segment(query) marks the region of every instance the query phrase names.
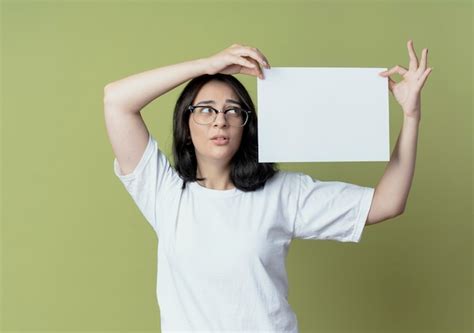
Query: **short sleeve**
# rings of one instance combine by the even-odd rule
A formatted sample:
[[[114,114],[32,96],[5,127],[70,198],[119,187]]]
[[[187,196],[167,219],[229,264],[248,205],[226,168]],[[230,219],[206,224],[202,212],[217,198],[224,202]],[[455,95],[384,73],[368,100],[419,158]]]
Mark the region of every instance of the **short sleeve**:
[[[159,198],[161,197],[160,192],[165,192],[167,188],[177,176],[176,172],[170,164],[166,156],[159,148],[158,141],[149,133],[149,139],[143,155],[134,170],[128,174],[123,175],[116,157],[114,158],[113,165],[115,175],[119,178],[143,215],[159,237],[159,226],[157,222],[156,213]]]
[[[309,239],[334,240],[342,242],[359,242],[367,219],[375,190],[374,188],[360,186],[353,184],[337,181],[321,181],[310,177],[309,175],[298,173],[300,181],[299,186],[297,204],[297,210],[294,225],[293,238]]]

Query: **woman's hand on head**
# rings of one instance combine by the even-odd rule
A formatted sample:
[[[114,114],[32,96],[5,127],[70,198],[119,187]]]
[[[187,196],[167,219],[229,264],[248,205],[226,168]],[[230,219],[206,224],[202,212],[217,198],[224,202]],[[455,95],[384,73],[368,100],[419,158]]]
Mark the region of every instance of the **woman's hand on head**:
[[[218,53],[207,58],[208,64],[207,74],[214,74],[218,73],[227,74],[242,74],[253,75],[263,79],[263,72],[261,68],[262,67],[270,68],[267,58],[256,48],[251,47],[238,44],[234,44]]]

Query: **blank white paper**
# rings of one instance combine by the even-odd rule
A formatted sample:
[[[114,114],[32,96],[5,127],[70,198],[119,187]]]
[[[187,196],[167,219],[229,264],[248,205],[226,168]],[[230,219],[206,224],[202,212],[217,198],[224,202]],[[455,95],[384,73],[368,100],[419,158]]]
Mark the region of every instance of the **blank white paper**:
[[[389,161],[390,156],[389,129],[389,101],[388,78],[380,77],[378,73],[388,68],[341,68],[319,67],[273,67],[269,69],[263,68],[265,80],[257,79],[259,162],[322,162],[345,161]]]

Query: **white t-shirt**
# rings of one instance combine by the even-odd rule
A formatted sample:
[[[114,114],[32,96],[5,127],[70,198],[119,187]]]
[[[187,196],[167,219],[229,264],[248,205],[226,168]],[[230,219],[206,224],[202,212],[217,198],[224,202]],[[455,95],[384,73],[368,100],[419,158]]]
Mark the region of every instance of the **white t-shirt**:
[[[359,242],[373,197],[374,189],[337,181],[318,181],[302,173],[280,171],[261,188],[253,192],[245,192],[237,189],[217,190],[206,188],[196,182],[187,183],[185,189],[181,190],[182,180],[158,146],[157,141],[150,135],[147,147],[134,171],[122,176],[116,157],[114,161],[114,171],[158,237],[157,268],[157,299],[160,310],[162,332],[177,330],[183,331],[298,332],[297,318],[288,302],[288,285],[285,261],[292,238],[311,239],[328,239],[343,242]]]

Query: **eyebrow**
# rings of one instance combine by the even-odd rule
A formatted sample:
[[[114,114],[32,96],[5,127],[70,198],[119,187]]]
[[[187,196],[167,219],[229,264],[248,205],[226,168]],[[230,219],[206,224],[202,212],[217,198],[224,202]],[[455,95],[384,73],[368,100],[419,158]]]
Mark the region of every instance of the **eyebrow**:
[[[215,104],[215,101],[213,100],[204,100],[206,101],[202,101],[196,104],[197,105],[205,103],[207,104],[207,103],[211,104]],[[241,106],[241,103],[238,101],[231,99],[226,99],[226,102],[231,103],[237,104]]]

